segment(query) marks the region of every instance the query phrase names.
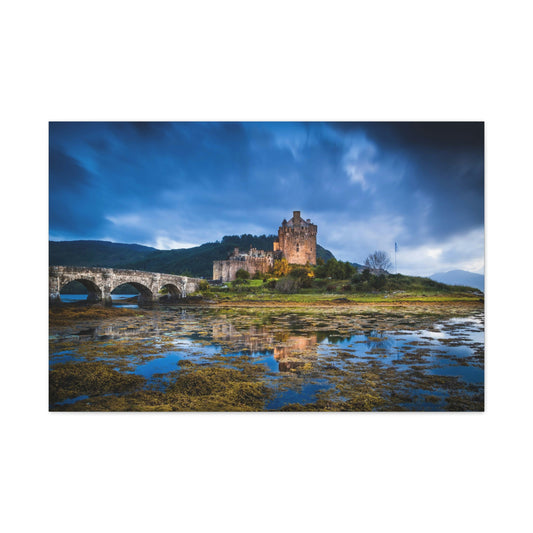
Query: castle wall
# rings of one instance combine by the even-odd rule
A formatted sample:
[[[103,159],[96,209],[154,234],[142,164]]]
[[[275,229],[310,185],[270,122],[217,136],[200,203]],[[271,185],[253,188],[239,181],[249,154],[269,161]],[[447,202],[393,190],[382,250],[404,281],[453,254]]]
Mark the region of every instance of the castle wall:
[[[225,260],[214,261],[213,266],[213,280],[230,281],[234,281],[236,278],[236,274],[239,269],[243,269],[249,272],[252,277],[256,272],[265,273],[269,271],[273,266],[274,260],[272,256],[265,257],[257,257],[237,258]]]

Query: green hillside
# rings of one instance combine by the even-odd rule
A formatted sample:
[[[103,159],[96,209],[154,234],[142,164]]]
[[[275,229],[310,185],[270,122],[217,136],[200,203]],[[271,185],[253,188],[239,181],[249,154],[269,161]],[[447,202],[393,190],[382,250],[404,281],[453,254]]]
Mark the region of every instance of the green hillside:
[[[134,244],[115,243],[106,241],[80,240],[76,241],[49,241],[49,265],[82,266],[94,266],[112,268],[117,268],[128,263],[139,260],[155,251],[155,248]]]
[[[123,244],[100,241],[73,241],[49,242],[50,256],[50,265],[87,266],[96,266],[114,268],[123,268],[194,276],[208,278],[212,276],[212,261],[226,259],[235,247],[246,252],[251,246],[258,249],[272,250],[275,236],[255,236],[246,234],[239,236],[224,236],[221,242],[206,243],[194,248],[170,250],[158,250],[149,247],[133,244]],[[317,244],[317,257],[326,261],[333,257],[332,253]]]
[[[275,236],[255,236],[247,234],[239,236],[224,236],[221,242],[207,243],[194,248],[162,251],[157,251],[142,259],[128,264],[124,268],[129,268],[157,272],[161,272],[197,276],[211,279],[213,261],[226,259],[236,247],[245,252],[252,247],[265,250],[272,250]],[[331,258],[334,254],[317,245],[317,257],[321,257],[325,260]]]

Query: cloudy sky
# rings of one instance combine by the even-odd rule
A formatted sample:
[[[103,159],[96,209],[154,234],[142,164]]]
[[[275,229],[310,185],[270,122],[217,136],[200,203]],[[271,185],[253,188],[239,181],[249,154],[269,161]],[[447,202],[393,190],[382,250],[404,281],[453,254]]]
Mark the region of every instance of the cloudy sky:
[[[455,268],[484,273],[484,136],[482,123],[294,123],[290,122],[242,123],[85,123],[50,123],[49,236],[51,240],[91,239],[143,244],[162,249],[190,247],[235,234],[275,234],[283,218],[289,219],[295,209],[318,225],[318,242],[341,259],[362,263],[369,253],[379,249],[389,252],[394,259],[394,242],[398,242],[397,271],[409,274],[426,275]]]

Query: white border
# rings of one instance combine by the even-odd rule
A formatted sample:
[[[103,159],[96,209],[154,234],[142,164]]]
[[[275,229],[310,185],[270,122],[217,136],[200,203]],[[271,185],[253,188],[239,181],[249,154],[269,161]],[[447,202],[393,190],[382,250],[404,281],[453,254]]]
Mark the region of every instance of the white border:
[[[529,346],[520,344],[522,332],[529,330],[530,314],[519,305],[530,298],[527,254],[530,198],[531,82],[529,76],[531,34],[523,2],[512,1],[503,6],[479,2],[451,1],[444,4],[421,2],[233,2],[107,2],[83,4],[62,1],[13,3],[3,9],[4,86],[2,135],[3,243],[4,308],[8,317],[2,393],[4,416],[3,446],[4,531],[134,531],[174,529],[196,531],[420,531],[526,530],[532,523],[527,512],[531,474],[530,400],[531,359]],[[487,412],[483,414],[403,414],[237,415],[51,414],[47,412],[46,268],[47,264],[47,121],[52,120],[132,120],[486,120],[487,248]],[[39,283],[40,304],[27,289],[30,282]]]

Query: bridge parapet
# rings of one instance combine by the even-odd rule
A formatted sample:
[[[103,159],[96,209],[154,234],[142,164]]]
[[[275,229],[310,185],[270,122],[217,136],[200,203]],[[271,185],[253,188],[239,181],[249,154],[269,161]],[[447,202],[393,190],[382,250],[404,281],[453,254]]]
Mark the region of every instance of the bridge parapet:
[[[83,284],[88,291],[88,301],[101,301],[105,304],[111,305],[111,292],[121,285],[128,283],[137,289],[140,294],[138,303],[145,304],[159,299],[161,289],[166,288],[169,295],[173,298],[183,298],[197,290],[201,279],[162,273],[156,273],[136,270],[116,269],[97,267],[85,267],[51,266],[49,270],[49,298],[51,303],[59,302],[61,289],[67,284],[73,281],[77,281]]]

